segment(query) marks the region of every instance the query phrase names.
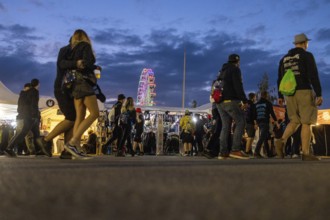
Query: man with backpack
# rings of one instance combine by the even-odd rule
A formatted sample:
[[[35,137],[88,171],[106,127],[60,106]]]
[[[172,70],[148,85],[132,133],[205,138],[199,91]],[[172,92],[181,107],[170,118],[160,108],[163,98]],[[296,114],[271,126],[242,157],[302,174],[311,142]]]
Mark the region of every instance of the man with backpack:
[[[119,117],[121,113],[121,109],[124,101],[126,97],[122,94],[119,94],[117,100],[117,102],[113,105],[111,109],[108,117],[111,124],[111,126],[113,129],[111,138],[103,145],[102,146],[102,153],[105,154],[106,154],[108,148],[112,143],[114,141],[118,139],[120,135],[121,130],[119,127],[118,123]]]
[[[185,110],[185,114],[180,120],[180,126],[182,134],[182,139],[184,150],[183,156],[190,156],[192,152],[193,134],[195,129],[193,121],[191,116],[189,110]]]
[[[323,103],[322,92],[318,72],[314,57],[312,53],[306,51],[310,40],[306,35],[302,33],[295,36],[294,40],[295,48],[291,49],[281,60],[279,64],[278,77],[278,88],[286,72],[291,70],[294,74],[296,83],[295,93],[292,95],[286,95],[285,99],[287,107],[288,116],[290,120],[289,124],[288,124],[282,137],[282,141],[283,145],[290,136],[295,132],[299,125],[302,125],[301,129],[302,155],[302,160],[318,160],[318,158],[310,154],[311,128],[311,124],[315,124],[317,120],[317,106],[319,106]],[[280,91],[278,95],[279,97],[278,102],[281,106],[283,103],[283,95]],[[316,94],[315,98],[314,92]]]

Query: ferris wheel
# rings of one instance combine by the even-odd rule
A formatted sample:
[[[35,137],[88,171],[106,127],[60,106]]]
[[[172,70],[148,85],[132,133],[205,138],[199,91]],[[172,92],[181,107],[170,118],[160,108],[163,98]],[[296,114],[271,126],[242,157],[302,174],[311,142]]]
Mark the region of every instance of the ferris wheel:
[[[150,69],[144,68],[141,73],[138,87],[137,98],[137,105],[144,106],[152,106],[155,104],[154,99],[156,95],[155,90],[156,85],[155,83],[155,79],[154,72]]]

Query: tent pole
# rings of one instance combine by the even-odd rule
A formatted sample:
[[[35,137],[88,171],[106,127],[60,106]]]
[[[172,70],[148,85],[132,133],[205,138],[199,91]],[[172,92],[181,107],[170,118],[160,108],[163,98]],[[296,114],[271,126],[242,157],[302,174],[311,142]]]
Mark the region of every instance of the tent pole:
[[[325,125],[323,125],[324,134],[325,140],[325,146],[326,152],[326,156],[328,156],[328,152],[327,141],[326,132]]]

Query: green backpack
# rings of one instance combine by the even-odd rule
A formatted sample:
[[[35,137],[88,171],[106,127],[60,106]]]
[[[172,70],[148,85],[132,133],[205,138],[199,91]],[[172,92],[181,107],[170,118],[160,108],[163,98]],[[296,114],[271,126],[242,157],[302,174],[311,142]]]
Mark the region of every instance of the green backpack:
[[[292,70],[290,69],[288,69],[285,73],[280,83],[279,90],[282,94],[286,96],[290,96],[294,94],[296,89],[297,84],[296,81],[295,76]]]

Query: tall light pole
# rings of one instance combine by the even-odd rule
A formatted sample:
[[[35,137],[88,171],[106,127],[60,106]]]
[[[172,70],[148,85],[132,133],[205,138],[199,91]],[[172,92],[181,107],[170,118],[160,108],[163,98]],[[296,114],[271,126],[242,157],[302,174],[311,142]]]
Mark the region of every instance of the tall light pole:
[[[186,70],[186,50],[184,47],[184,56],[183,71],[183,79],[182,94],[182,108],[184,111],[185,105],[185,86]]]

